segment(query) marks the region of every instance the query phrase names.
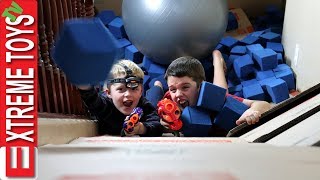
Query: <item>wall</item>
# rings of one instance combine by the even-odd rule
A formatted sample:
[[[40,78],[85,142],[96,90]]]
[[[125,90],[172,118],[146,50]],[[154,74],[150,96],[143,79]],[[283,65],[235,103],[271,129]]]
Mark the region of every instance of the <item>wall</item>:
[[[297,85],[298,90],[303,91],[319,83],[320,83],[320,60],[319,49],[320,35],[319,31],[320,27],[320,11],[319,13],[320,2],[308,0],[304,1],[298,0],[291,0],[286,2],[286,7],[284,25],[282,41],[285,50],[287,63],[290,64],[294,71],[295,72]]]

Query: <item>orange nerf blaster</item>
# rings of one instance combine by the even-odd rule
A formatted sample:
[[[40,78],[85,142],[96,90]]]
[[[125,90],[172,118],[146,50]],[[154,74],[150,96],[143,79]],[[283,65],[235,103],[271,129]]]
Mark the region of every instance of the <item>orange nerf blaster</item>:
[[[157,105],[158,109],[158,113],[161,118],[166,122],[169,124],[169,128],[172,130],[177,131],[181,129],[182,127],[182,121],[179,119],[181,114],[181,111],[176,103],[169,99],[165,98],[160,101],[159,101]]]
[[[136,125],[143,114],[143,112],[142,108],[138,107],[136,107],[136,109],[135,107],[129,116],[129,120],[124,122],[123,127],[123,129],[127,132],[132,132],[133,130],[135,125]]]

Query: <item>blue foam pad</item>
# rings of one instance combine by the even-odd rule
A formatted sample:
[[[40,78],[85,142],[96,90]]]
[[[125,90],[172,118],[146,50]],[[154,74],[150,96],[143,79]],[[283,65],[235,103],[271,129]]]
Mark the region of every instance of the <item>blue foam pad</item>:
[[[296,88],[294,75],[292,71],[290,70],[292,69],[286,69],[286,70],[275,72],[275,76],[278,78],[282,79],[283,80],[287,83],[288,89],[289,90],[295,90]]]
[[[164,92],[168,91],[169,88],[168,87],[167,81],[164,79],[164,75],[161,75],[152,79],[151,80],[149,83],[149,87],[150,89],[153,85],[154,87],[154,82],[156,81],[160,81],[162,83],[163,89]]]
[[[280,43],[271,42],[267,42],[266,47],[266,48],[271,49],[278,53],[284,53],[283,45]]]
[[[264,48],[259,44],[251,44],[253,45],[248,45],[246,46],[247,50],[247,54],[248,54],[252,57],[253,57],[252,53],[255,51],[259,50],[263,50]]]
[[[136,63],[137,64],[141,63],[143,58],[143,54],[140,52],[138,50],[134,45],[129,45],[131,46],[127,46],[125,49],[125,59],[129,59]]]
[[[281,53],[277,53],[277,56],[278,64],[283,64],[284,63],[283,60],[283,55]]]
[[[206,58],[208,59],[204,59],[200,60],[201,63],[204,69],[205,73],[206,81],[211,82],[213,81],[213,77],[214,69],[212,61],[212,58]]]
[[[260,81],[261,80],[269,78],[274,77],[274,72],[272,70],[269,70],[265,71],[260,71],[256,72],[256,79]]]
[[[244,88],[242,90],[244,98],[254,100],[265,100],[265,95],[263,90],[261,86],[259,85],[261,84],[254,84],[254,85],[242,87]]]
[[[195,107],[191,107],[187,106],[189,107],[184,108],[180,117],[183,123],[183,126],[182,131],[185,137],[203,137],[208,136],[208,132],[212,125],[211,119],[210,117],[210,113],[204,110]]]
[[[103,24],[99,18],[88,18],[84,19],[78,19],[66,20],[63,25],[56,40],[54,48],[52,52],[52,56],[55,62],[65,73],[70,82],[77,85],[84,84],[95,84],[105,80],[113,64],[119,53],[119,46],[118,42],[110,32]]]
[[[236,46],[232,48],[230,52],[231,54],[236,55],[242,55],[246,54],[247,48],[246,50],[246,46]]]
[[[120,46],[120,53],[118,57],[118,59],[124,59],[125,57],[125,51],[126,47],[131,45],[131,42],[125,38],[120,38],[122,39],[118,39],[118,43]]]
[[[241,84],[243,87],[248,86],[254,85],[255,84],[259,84],[259,83],[256,79],[252,79],[250,80],[242,81]]]
[[[147,70],[148,70],[150,66],[153,62],[152,59],[148,58],[150,57],[144,56],[142,62],[142,67]]]
[[[226,99],[226,101],[222,109],[217,115],[214,120],[214,123],[228,131],[237,126],[236,124],[236,120],[238,120],[241,116],[249,107],[247,106],[243,103],[230,96],[229,95]]]
[[[116,17],[115,19],[111,21],[108,25],[108,27],[110,31],[115,37],[120,39],[121,38],[126,38],[127,36],[126,32],[125,31],[123,21],[120,17]]]
[[[289,98],[289,93],[288,88],[286,82],[281,79],[277,79],[273,81],[268,81],[266,84],[266,90],[271,98],[272,102],[274,103],[278,103],[283,101]]]
[[[222,38],[220,42],[220,44],[221,44],[227,47],[229,51],[235,46],[237,45],[238,41],[238,40],[230,36],[229,36]]]
[[[290,66],[289,66],[286,64],[280,64],[275,68],[272,70],[275,72],[280,72],[278,71],[289,70],[287,69],[291,70]]]
[[[246,37],[241,40],[240,39],[240,43],[245,44],[243,45],[248,45],[255,44],[259,42],[259,38],[251,35],[247,35]]]
[[[209,110],[216,111],[220,111],[225,101],[226,91],[226,89],[220,87],[208,82],[202,82],[200,89],[198,100],[196,106],[199,107]]]
[[[253,73],[254,69],[253,70],[254,64],[251,57],[247,54],[242,56],[241,56],[235,59],[233,65],[235,72],[238,78],[247,78],[250,73]]]
[[[151,79],[155,78],[161,75],[164,75],[166,70],[167,69],[163,66],[159,64],[151,63],[148,70],[148,75],[150,75]]]
[[[115,11],[109,10],[104,10],[100,12],[99,12],[97,16],[98,17],[101,19],[102,23],[106,26],[113,20],[117,17],[116,16],[114,12]]]
[[[277,53],[270,49],[264,49],[262,50],[258,50],[253,52],[253,56],[255,60],[258,64],[261,70],[264,71],[270,70],[276,68],[278,64],[277,55]]]

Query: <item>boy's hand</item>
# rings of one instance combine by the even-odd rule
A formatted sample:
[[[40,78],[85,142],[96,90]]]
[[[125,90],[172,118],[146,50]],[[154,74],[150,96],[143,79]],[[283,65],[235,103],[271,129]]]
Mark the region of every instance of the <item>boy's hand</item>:
[[[132,132],[128,133],[130,132],[124,131],[126,136],[132,136],[136,135],[145,134],[147,129],[146,128],[143,124],[144,123],[138,122],[134,127]]]
[[[164,133],[170,133],[174,132],[174,131],[170,129],[169,124],[166,122],[162,120],[164,119],[160,119],[160,123],[164,128],[163,129]]]
[[[248,125],[254,124],[258,122],[260,117],[261,117],[261,113],[258,111],[254,110],[251,108],[249,108],[249,109],[245,111],[242,115],[236,122],[237,125],[239,125],[244,122],[247,122]]]
[[[224,59],[220,51],[216,50],[215,49],[212,53],[213,60],[213,64],[214,66],[218,66],[222,67],[225,73],[227,72],[227,67]]]

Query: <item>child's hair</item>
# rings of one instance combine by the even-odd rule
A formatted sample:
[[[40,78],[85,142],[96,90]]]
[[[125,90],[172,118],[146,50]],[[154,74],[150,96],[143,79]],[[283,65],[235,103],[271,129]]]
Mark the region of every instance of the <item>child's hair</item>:
[[[191,78],[196,82],[198,87],[199,87],[201,83],[205,80],[205,72],[203,67],[200,61],[199,60],[189,56],[186,56],[175,59],[171,64],[170,64],[166,71],[165,75],[165,79],[167,80],[169,76],[182,77],[187,76]]]
[[[144,74],[144,73],[140,67],[135,63],[129,60],[123,59],[121,60],[120,60],[113,65],[108,75],[108,78],[106,79],[112,79],[117,78],[122,75],[126,76],[128,75],[124,66],[124,65],[129,68],[132,72],[132,74],[131,75],[136,77],[138,78],[142,78],[143,80]],[[112,84],[107,84],[107,81],[106,81],[103,89],[105,89],[111,85]]]

